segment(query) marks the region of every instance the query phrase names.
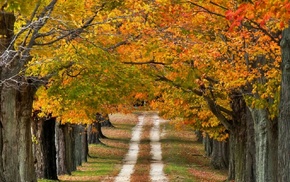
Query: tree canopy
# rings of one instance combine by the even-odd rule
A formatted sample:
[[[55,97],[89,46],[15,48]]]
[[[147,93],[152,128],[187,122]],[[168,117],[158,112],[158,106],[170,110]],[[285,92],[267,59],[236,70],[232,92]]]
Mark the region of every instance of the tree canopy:
[[[268,108],[271,118],[277,118],[280,87],[280,72],[279,68],[281,61],[279,42],[281,38],[281,30],[287,26],[289,12],[288,10],[289,2],[271,1],[181,1],[162,0],[150,1],[146,0],[132,1],[93,1],[89,0],[75,1],[37,0],[33,1],[7,1],[2,4],[4,10],[17,12],[15,38],[15,50],[24,53],[26,45],[33,44],[30,54],[32,59],[22,68],[21,74],[41,81],[46,85],[37,91],[34,104],[34,109],[41,109],[45,114],[50,112],[66,121],[88,120],[97,111],[111,112],[128,109],[137,98],[152,100],[151,107],[156,108],[168,118],[185,119],[178,124],[188,124],[205,131],[215,131],[212,135],[217,136],[228,128],[212,111],[211,104],[214,104],[224,119],[231,120],[231,114],[230,103],[232,94],[240,94],[245,98],[249,107],[256,108]],[[48,11],[44,11],[50,6],[54,7]]]

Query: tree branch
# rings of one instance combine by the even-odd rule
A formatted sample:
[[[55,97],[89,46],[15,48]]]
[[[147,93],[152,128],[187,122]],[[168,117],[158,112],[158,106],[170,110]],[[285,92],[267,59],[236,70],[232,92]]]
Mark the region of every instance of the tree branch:
[[[36,38],[42,37],[42,38],[52,35],[57,31],[53,28],[54,29],[52,29],[49,31],[45,33],[38,33],[36,34]]]
[[[104,5],[102,5],[95,13],[90,19],[89,19],[79,28],[74,29],[70,30],[64,30],[68,33],[66,33],[60,36],[55,39],[48,42],[42,43],[38,43],[34,42],[34,45],[44,46],[45,45],[50,45],[60,40],[68,37],[68,39],[66,40],[70,41],[74,39],[79,36],[80,36],[81,32],[82,34],[86,28],[93,25],[92,23],[94,19],[100,10],[101,11],[103,9]],[[41,34],[36,35],[39,37]],[[49,31],[48,33],[45,34],[49,34]]]
[[[223,108],[220,106],[216,105],[216,103],[208,97],[207,96],[203,96],[203,97],[207,103],[211,111],[218,119],[223,125],[227,130],[232,131],[232,126],[229,121],[221,112],[220,108]]]
[[[34,42],[34,46],[35,45],[41,46],[50,45],[56,42],[65,38],[67,38],[68,41],[70,41],[74,39],[80,35],[80,34],[84,32],[84,29],[88,27],[95,17],[97,15],[95,15],[89,19],[84,25],[79,28],[70,30],[66,30],[67,33],[64,34],[60,36],[55,39],[48,42],[42,43],[38,43]],[[42,34],[37,34],[37,37],[40,37],[41,35]],[[46,33],[46,34],[50,34],[48,33],[50,32]]]
[[[112,50],[122,45],[124,45],[128,44],[128,39],[125,40],[120,42],[107,48],[104,49],[108,51],[111,50]]]
[[[246,18],[249,22],[255,25],[257,27],[255,27],[251,25],[250,25],[252,28],[260,30],[269,37],[270,37],[270,39],[274,42],[279,45],[280,43],[280,39],[276,40],[271,34],[272,33],[270,33],[265,29],[260,26],[260,24],[254,21],[247,18]],[[247,27],[248,26],[243,25],[243,26]]]
[[[230,121],[221,113],[223,112],[231,116],[232,116],[233,112],[229,110],[219,105],[218,105],[211,99],[207,96],[205,96],[203,92],[196,89],[185,88],[181,85],[176,83],[173,81],[169,79],[164,76],[158,76],[159,80],[160,81],[164,81],[169,83],[175,87],[187,92],[192,92],[199,96],[201,96],[204,98],[208,105],[211,111],[219,120],[224,126],[227,130],[232,130],[232,126],[230,123]]]
[[[231,116],[233,115],[233,112],[219,105],[216,105],[217,108],[221,111]]]
[[[211,11],[208,9],[200,5],[195,3],[188,0],[189,1],[185,1],[187,2],[202,9],[208,13],[211,14],[221,17],[225,18],[225,16],[221,14]]]
[[[169,83],[173,86],[182,90],[186,92],[192,92],[199,96],[203,96],[203,92],[197,89],[188,88],[184,88],[181,84],[178,84],[173,81],[169,79],[164,76],[159,75],[159,76],[156,77],[159,78],[155,80],[157,81],[161,81]]]
[[[208,81],[215,84],[219,83],[219,81],[214,79],[215,78],[208,77],[210,76],[205,76],[204,78]]]
[[[225,7],[216,3],[212,1],[210,1],[210,4],[212,4],[216,6],[221,8],[222,9],[227,10],[229,9]]]
[[[157,64],[162,65],[168,65],[168,64],[161,62],[157,62],[154,60],[149,60],[151,61],[143,62],[121,62],[124,64],[141,65],[148,64],[156,64],[159,65]]]

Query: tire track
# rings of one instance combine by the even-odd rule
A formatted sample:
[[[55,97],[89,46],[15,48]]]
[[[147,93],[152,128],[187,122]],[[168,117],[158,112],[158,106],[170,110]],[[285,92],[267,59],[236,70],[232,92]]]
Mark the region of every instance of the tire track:
[[[128,153],[126,155],[124,159],[124,163],[120,172],[117,177],[116,176],[115,182],[130,182],[130,179],[131,175],[134,171],[134,167],[137,161],[138,154],[139,150],[140,137],[142,132],[142,128],[144,124],[144,116],[138,116],[139,123],[138,121],[137,125],[132,129],[132,137],[130,141]]]
[[[158,115],[154,115],[153,118],[153,126],[151,129],[150,134],[150,138],[151,142],[150,143],[151,147],[151,151],[152,159],[150,167],[151,168],[150,173],[151,181],[154,182],[167,182],[168,180],[165,175],[163,171],[164,165],[162,161],[162,153],[160,139],[160,124],[161,120]]]

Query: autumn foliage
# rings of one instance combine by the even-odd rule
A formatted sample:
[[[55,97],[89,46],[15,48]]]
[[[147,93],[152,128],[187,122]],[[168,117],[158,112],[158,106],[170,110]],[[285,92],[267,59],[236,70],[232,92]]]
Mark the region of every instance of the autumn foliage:
[[[223,139],[227,136],[224,127],[211,111],[205,98],[209,99],[224,109],[224,117],[231,120],[230,97],[232,93],[240,94],[245,98],[249,107],[256,108],[268,108],[271,118],[277,118],[280,87],[280,67],[281,60],[279,44],[282,29],[288,26],[290,2],[273,0],[269,1],[258,0],[254,1],[200,1],[164,0],[148,1],[144,0],[132,1],[85,1],[58,1],[51,16],[47,21],[46,26],[42,28],[40,36],[36,43],[37,47],[32,52],[32,59],[24,71],[27,75],[42,78],[48,78],[46,86],[40,89],[35,98],[34,106],[37,110],[41,109],[43,114],[52,113],[64,122],[88,122],[92,120],[94,113],[98,111],[108,113],[118,111],[127,111],[131,109],[134,102],[139,99],[151,101],[152,108],[157,109],[166,117],[177,121],[179,126],[190,125],[197,129],[208,132],[212,136]],[[22,10],[23,14],[19,16],[16,26],[21,32],[21,25],[31,11],[28,6],[21,1],[13,3],[9,1],[7,10]],[[38,6],[44,6],[46,1],[41,2]],[[53,41],[63,36],[57,43]]]
[[[209,133],[217,138],[223,139],[225,130],[221,124],[208,107],[203,98],[209,99],[224,109],[224,117],[231,121],[230,101],[233,93],[244,97],[249,107],[269,110],[269,117],[273,119],[277,117],[281,78],[280,69],[281,58],[279,44],[281,37],[281,30],[287,26],[289,12],[287,8],[290,2],[270,1],[240,2],[236,1],[156,1],[147,3],[145,7],[151,10],[137,19],[142,18],[145,25],[139,29],[141,36],[137,41],[118,47],[118,52],[127,63],[130,59],[132,64],[140,64],[151,76],[155,77],[155,81],[159,81],[155,89],[156,100],[152,102],[152,107],[157,109],[167,117],[171,119],[176,118],[178,125],[188,124]],[[131,49],[135,50],[132,55]]]

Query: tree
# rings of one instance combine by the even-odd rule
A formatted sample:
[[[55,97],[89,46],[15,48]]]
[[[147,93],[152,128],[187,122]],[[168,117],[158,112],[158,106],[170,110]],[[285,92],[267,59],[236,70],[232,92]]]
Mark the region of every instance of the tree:
[[[57,180],[57,174],[56,155],[55,132],[56,118],[53,118],[49,116],[47,117],[43,117],[41,118],[37,117],[37,111],[33,113],[33,120],[31,128],[32,128],[33,153],[34,159],[34,165],[36,170],[36,174],[37,178],[44,179],[50,179]]]
[[[282,67],[281,65],[282,73],[281,95],[281,99],[280,108],[281,108],[279,118],[279,128],[278,149],[278,181],[286,181],[290,179],[290,177],[288,172],[290,169],[289,164],[285,161],[289,161],[289,157],[288,152],[290,148],[289,143],[289,139],[290,135],[289,130],[289,100],[290,102],[289,93],[289,83],[290,85],[289,76],[289,49],[290,51],[289,42],[289,28],[286,28],[283,32],[283,36],[281,41],[282,57]]]

